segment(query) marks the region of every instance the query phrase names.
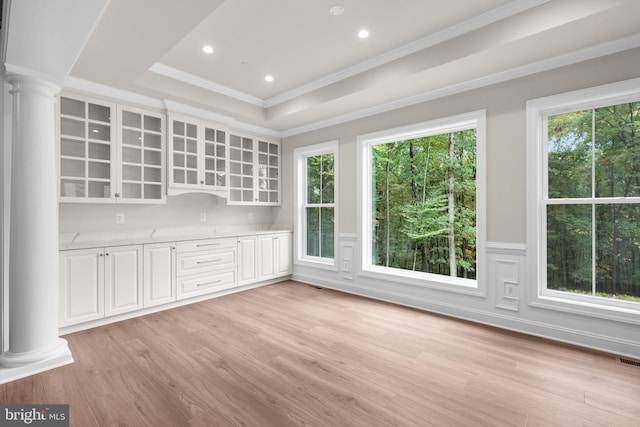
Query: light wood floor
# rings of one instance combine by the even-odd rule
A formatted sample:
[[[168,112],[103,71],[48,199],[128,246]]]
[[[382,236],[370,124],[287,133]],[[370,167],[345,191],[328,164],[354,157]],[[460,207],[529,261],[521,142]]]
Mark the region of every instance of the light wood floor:
[[[76,360],[74,364],[0,386],[0,403],[70,403],[71,425],[76,426],[293,426],[570,426],[575,425],[640,426],[640,368],[620,364],[612,356],[388,304],[292,282],[284,282],[66,336]]]

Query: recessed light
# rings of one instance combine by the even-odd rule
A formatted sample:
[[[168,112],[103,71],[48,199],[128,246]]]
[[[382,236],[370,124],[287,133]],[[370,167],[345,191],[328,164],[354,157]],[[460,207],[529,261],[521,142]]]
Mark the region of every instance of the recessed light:
[[[343,7],[339,5],[334,5],[329,9],[329,13],[334,16],[338,16],[343,14],[344,12],[344,7]]]
[[[273,82],[274,81],[274,77],[270,74],[265,76],[265,81],[269,82]]]
[[[203,45],[202,51],[207,54],[212,54],[214,51],[213,47],[209,45],[205,45],[204,47]]]
[[[369,34],[368,30],[364,29],[363,29],[358,32],[358,36],[359,38],[364,39],[368,37],[369,35]]]

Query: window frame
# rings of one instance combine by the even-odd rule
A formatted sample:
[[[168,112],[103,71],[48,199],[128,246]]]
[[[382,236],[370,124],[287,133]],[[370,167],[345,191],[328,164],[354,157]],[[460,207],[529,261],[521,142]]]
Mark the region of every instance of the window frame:
[[[357,136],[358,203],[358,211],[361,260],[358,266],[358,275],[365,277],[389,280],[403,284],[435,289],[482,297],[486,297],[486,177],[486,109],[461,114],[409,125],[361,135]],[[476,130],[476,279],[467,279],[381,266],[377,266],[372,264],[372,182],[372,163],[371,146],[473,128]]]
[[[612,320],[640,324],[640,303],[588,295],[576,294],[546,288],[547,260],[546,247],[546,207],[550,205],[565,204],[572,204],[572,199],[548,199],[547,133],[548,117],[577,111],[588,110],[640,100],[640,78],[529,100],[526,105],[527,125],[527,238],[529,250],[528,272],[532,282],[529,306],[544,308]],[[626,199],[639,199],[610,197],[593,199],[592,197],[583,199],[585,204],[614,203],[627,203]]]
[[[294,217],[294,230],[295,234],[294,259],[295,264],[338,271],[338,237],[339,181],[339,140],[335,140],[326,142],[315,144],[294,149],[294,204],[295,208]],[[334,204],[323,204],[327,207],[334,207],[334,257],[330,258],[306,255],[306,249],[307,223],[306,219],[307,197],[307,158],[327,154],[334,154]]]

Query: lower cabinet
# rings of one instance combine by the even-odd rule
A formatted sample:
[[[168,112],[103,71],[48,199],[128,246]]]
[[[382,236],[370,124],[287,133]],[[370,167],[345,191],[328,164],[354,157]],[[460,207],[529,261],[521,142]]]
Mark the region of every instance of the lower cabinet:
[[[115,247],[64,251],[60,251],[60,326],[67,326],[98,319],[108,316],[134,311],[143,308],[142,265],[142,246],[137,245]]]
[[[60,250],[60,305],[59,326],[64,327],[93,321],[146,308],[168,304],[177,301],[292,274],[292,241],[291,232],[232,237],[71,250]]]
[[[257,282],[257,236],[242,236],[238,238],[237,246],[238,248],[238,285],[245,285]]]
[[[266,280],[291,274],[292,270],[292,242],[291,233],[280,233],[278,234],[267,234],[258,236],[258,281]]]
[[[156,244],[144,244],[144,271],[143,278],[144,288],[143,297],[144,307],[151,307],[172,302],[176,300],[176,259],[175,255],[176,247],[176,243],[160,243]]]
[[[233,237],[180,242],[177,243],[176,255],[177,269],[177,296],[178,300],[235,287],[237,286],[237,239]]]

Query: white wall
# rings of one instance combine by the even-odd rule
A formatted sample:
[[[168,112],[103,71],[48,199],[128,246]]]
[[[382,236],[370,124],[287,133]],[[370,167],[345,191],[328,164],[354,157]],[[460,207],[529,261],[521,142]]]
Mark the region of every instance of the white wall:
[[[99,232],[184,227],[219,226],[254,226],[258,227],[273,224],[273,207],[260,207],[228,206],[224,200],[211,195],[199,193],[191,193],[178,196],[167,196],[167,203],[163,205],[111,204],[94,204],[60,203],[60,232]],[[125,213],[125,224],[115,224],[116,213]],[[206,213],[206,222],[200,222],[200,213]],[[249,220],[249,213],[253,213],[253,220]]]
[[[293,207],[293,150],[297,147],[338,139],[340,143],[340,216],[339,221],[341,266],[352,257],[350,268],[356,273],[352,281],[344,269],[336,273],[295,265],[294,278],[320,285],[516,330],[634,357],[640,358],[640,336],[638,325],[538,308],[528,306],[537,285],[527,281],[526,264],[527,257],[526,236],[526,126],[525,109],[527,100],[632,78],[640,77],[640,48],[478,89],[304,134],[283,139],[283,206],[276,209],[274,222],[292,223]],[[487,207],[488,265],[484,266],[487,277],[487,295],[482,298],[358,276],[357,269],[360,262],[357,209],[356,154],[356,139],[358,135],[481,109],[487,109]],[[516,284],[516,299],[507,301],[502,297],[506,280]]]

